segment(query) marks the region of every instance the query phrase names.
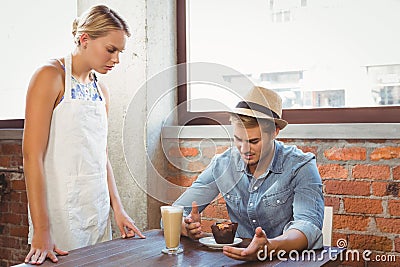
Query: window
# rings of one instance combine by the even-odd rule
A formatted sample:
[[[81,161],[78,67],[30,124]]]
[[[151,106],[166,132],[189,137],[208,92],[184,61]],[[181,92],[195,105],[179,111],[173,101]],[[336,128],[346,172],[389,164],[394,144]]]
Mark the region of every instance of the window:
[[[378,1],[374,0],[254,0],[250,2],[243,0],[234,1],[224,0],[178,0],[178,63],[209,62],[235,69],[239,73],[221,73],[225,81],[236,82],[241,79],[248,79],[255,83],[277,91],[282,96],[284,107],[284,118],[291,123],[311,123],[400,122],[400,55],[397,51],[400,44],[400,37],[397,33],[400,23],[396,16],[400,10],[400,2],[393,0]],[[221,121],[227,122],[223,111],[232,106],[244,92],[231,92],[205,84],[191,84],[191,72],[190,68],[179,76],[187,79],[187,85],[180,86],[178,95],[180,124],[216,124]]]
[[[77,5],[76,1],[59,1],[49,0],[27,1],[15,0],[17,1],[8,1],[7,4],[2,6],[2,14],[0,17],[0,24],[2,28],[2,38],[0,46],[3,53],[0,68],[1,77],[0,96],[0,128],[18,128],[22,127],[25,107],[25,96],[29,81],[36,68],[51,58],[62,57],[71,50],[73,43],[71,31],[72,29],[72,21],[76,17],[77,9]]]
[[[374,103],[377,105],[400,105],[400,64],[395,65],[371,66],[367,66],[367,72],[372,84],[372,90]]]

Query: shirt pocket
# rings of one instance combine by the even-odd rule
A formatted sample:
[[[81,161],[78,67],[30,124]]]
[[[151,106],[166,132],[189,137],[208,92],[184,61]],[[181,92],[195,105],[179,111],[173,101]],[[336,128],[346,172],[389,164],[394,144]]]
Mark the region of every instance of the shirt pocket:
[[[291,220],[293,216],[293,206],[292,208],[293,200],[293,193],[291,189],[286,189],[272,194],[268,194],[262,197],[262,203],[264,204],[260,206],[264,209],[263,213],[267,218],[268,221],[273,222],[281,223],[285,221],[287,222]],[[273,225],[270,226],[273,227]]]
[[[224,196],[224,198],[228,208],[229,209],[233,212],[233,214],[237,215],[240,217],[242,213],[241,213],[240,209],[241,205],[241,197],[231,193],[226,193]]]

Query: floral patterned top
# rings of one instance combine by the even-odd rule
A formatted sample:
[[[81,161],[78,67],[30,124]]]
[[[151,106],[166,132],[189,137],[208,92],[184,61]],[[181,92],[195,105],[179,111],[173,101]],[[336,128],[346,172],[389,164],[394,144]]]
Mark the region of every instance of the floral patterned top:
[[[99,92],[99,90],[97,84],[97,78],[94,72],[93,75],[93,80],[87,84],[83,84],[81,83],[72,76],[71,85],[71,98],[73,99],[77,99],[89,101],[102,101],[102,98]],[[58,60],[60,63],[63,69],[65,70],[65,68],[61,61]],[[60,101],[60,102],[64,99],[63,95]]]
[[[72,86],[71,91],[71,95],[72,99],[78,99],[90,101],[102,101],[102,99],[97,86],[96,81],[96,77],[94,80],[87,84],[83,84],[78,82],[73,76],[71,86]]]

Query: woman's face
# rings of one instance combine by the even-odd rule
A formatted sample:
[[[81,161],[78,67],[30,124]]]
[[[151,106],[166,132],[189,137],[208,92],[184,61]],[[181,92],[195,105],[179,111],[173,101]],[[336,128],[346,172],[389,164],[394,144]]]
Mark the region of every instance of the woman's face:
[[[119,63],[119,54],[125,49],[126,39],[126,33],[122,30],[115,30],[111,31],[105,36],[94,39],[88,39],[87,43],[86,52],[87,58],[91,68],[97,72],[105,75],[108,71],[112,70],[115,65]]]

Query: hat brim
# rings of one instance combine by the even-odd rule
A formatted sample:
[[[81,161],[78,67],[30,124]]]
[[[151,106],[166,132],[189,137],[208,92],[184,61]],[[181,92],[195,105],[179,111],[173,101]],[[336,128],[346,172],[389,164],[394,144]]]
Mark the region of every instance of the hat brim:
[[[285,128],[287,126],[288,122],[282,119],[274,118],[272,116],[268,116],[267,114],[253,110],[242,108],[234,108],[230,113],[234,114],[238,114],[247,116],[261,119],[265,119],[274,120],[275,124],[281,129]]]

